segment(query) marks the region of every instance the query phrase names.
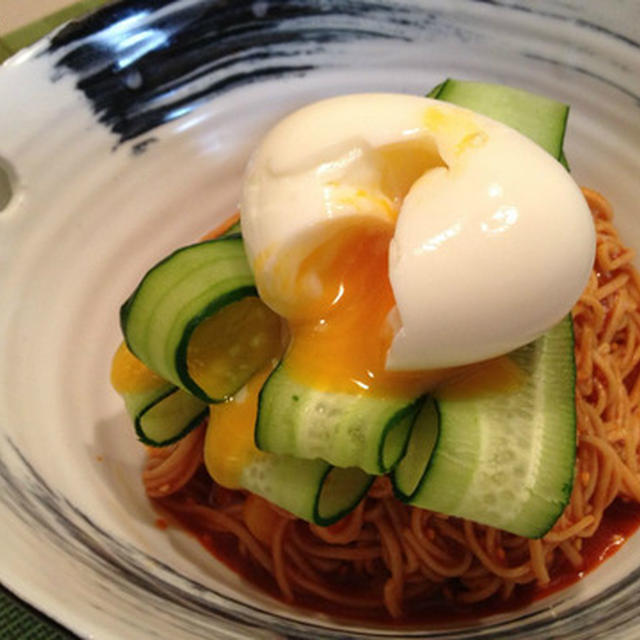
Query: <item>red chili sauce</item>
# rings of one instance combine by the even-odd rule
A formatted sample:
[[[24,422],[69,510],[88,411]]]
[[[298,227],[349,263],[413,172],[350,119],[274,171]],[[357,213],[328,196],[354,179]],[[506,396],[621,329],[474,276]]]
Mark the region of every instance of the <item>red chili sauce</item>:
[[[383,607],[354,609],[334,604],[310,595],[296,593],[296,606],[350,620],[398,626],[441,625],[463,621],[468,622],[495,614],[512,612],[575,583],[616,552],[640,525],[640,504],[617,499],[607,510],[594,536],[584,540],[581,552],[583,563],[577,570],[564,557],[556,563],[550,573],[550,583],[542,588],[533,583],[516,587],[509,601],[502,600],[498,595],[476,604],[468,605],[457,604],[437,594],[432,597],[419,599],[405,603],[404,616],[400,621],[391,618]],[[181,527],[196,537],[205,548],[224,564],[260,589],[281,600],[281,595],[272,576],[259,566],[239,552],[237,540],[232,534],[205,532],[198,528],[198,524],[182,514],[172,513],[164,501],[160,500],[155,502],[163,515],[167,515]],[[369,577],[363,578],[360,584],[351,580],[335,586],[335,592],[351,593],[380,589],[387,577],[382,575],[378,584]],[[167,525],[166,518],[159,518],[158,527],[164,529]]]

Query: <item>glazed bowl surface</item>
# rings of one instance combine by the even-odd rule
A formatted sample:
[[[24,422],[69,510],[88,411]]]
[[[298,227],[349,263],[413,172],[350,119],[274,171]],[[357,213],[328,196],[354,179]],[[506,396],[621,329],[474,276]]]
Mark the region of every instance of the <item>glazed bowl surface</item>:
[[[635,0],[612,3],[540,0],[407,0],[383,3],[372,0],[181,0],[157,2],[140,0],[116,3],[62,29],[8,60],[0,69],[0,455],[0,579],[11,590],[82,637],[93,638],[428,638],[640,638],[640,537],[636,535],[610,560],[576,585],[517,612],[439,628],[391,628],[344,621],[299,610],[270,598],[241,580],[184,533],[160,530],[139,479],[144,455],[109,379],[110,358],[120,339],[117,310],[146,269],[175,248],[193,241],[236,209],[244,166],[259,137],[284,114],[313,100],[346,93],[389,91],[422,95],[446,77],[504,83],[544,94],[572,105],[565,150],[577,182],[602,192],[612,201],[621,235],[632,248],[640,246],[640,6]]]

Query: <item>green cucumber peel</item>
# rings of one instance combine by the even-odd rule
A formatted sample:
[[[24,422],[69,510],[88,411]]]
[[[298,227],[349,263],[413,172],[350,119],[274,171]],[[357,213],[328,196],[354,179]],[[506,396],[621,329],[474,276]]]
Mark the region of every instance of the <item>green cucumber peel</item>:
[[[208,409],[208,405],[197,398],[170,383],[166,383],[146,392],[124,393],[123,398],[127,411],[134,423],[135,430],[139,440],[148,446],[161,447],[169,445],[179,440],[185,436],[205,419]]]
[[[563,150],[563,145],[569,111],[569,105],[520,89],[497,84],[447,79],[429,92],[426,96],[464,107],[503,123],[518,131],[535,142],[568,168]],[[540,122],[545,122],[547,126],[540,126]]]
[[[546,534],[560,516],[570,497],[574,478],[576,439],[576,412],[574,398],[576,369],[573,354],[573,330],[571,318],[567,318],[533,342],[508,355],[527,377],[517,390],[496,391],[461,399],[434,396],[415,421],[407,455],[393,471],[392,480],[397,497],[405,502],[440,513],[461,517],[531,538],[539,538]],[[434,443],[426,456],[419,456],[420,443]]]
[[[250,376],[232,377],[227,388],[221,389],[214,396],[204,391],[189,374],[187,363],[187,350],[190,338],[198,325],[224,307],[248,296],[257,296],[254,278],[247,261],[241,237],[237,233],[184,247],[166,257],[149,270],[131,296],[121,307],[120,323],[128,348],[149,368],[168,381],[208,403],[223,402],[244,385]]]
[[[255,434],[256,447],[267,452],[309,459],[319,458],[339,467],[358,467],[371,474],[387,473],[405,453],[411,425],[420,407],[421,398],[409,397],[379,397],[353,393],[326,391],[314,388],[297,379],[288,369],[286,357],[268,378],[260,393]]]
[[[302,519],[320,526],[328,526],[336,522],[353,510],[366,494],[373,480],[372,476],[358,468],[337,468],[320,459],[309,460],[283,455],[268,454],[257,458],[243,469],[240,483],[243,488],[264,498]]]

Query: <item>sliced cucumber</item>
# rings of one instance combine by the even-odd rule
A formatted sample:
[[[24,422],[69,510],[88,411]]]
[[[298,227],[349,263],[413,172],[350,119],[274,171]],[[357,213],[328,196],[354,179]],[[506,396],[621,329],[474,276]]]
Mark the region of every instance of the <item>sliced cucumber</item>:
[[[199,399],[171,384],[167,384],[145,392],[123,394],[123,398],[127,411],[134,422],[135,428],[139,439],[146,444],[152,446],[166,446],[184,437],[189,431],[202,422],[207,413],[208,405]]]
[[[562,149],[569,109],[568,105],[519,89],[495,84],[448,79],[431,91],[427,96],[465,107],[499,121],[515,129],[531,139],[560,161],[564,156]]]
[[[241,480],[242,487],[261,496],[302,519],[323,526],[327,526],[337,521],[352,510],[364,496],[372,482],[373,478],[359,468],[336,468],[321,460],[305,460],[288,456],[267,454],[257,457],[243,469]]]
[[[259,451],[254,442],[254,426],[258,409],[259,392],[270,372],[268,367],[254,376],[240,392],[229,402],[211,406],[204,446],[204,463],[211,477],[219,484],[231,489],[242,488],[257,494],[303,519],[321,525],[327,525],[339,519],[358,504],[373,479],[359,468],[339,469],[320,459],[309,460]]]
[[[429,510],[465,518],[531,538],[541,537],[553,526],[569,499],[572,487],[576,446],[575,371],[572,320],[568,317],[537,340],[509,354],[525,376],[517,389],[497,390],[465,397],[447,397],[446,390],[435,397],[434,402],[425,404],[412,432],[407,454],[394,471],[392,479],[396,493],[402,500]],[[418,455],[422,447],[426,455]]]
[[[392,479],[395,492],[405,502],[409,501],[416,492],[420,483],[424,479],[440,434],[438,406],[433,397],[427,397],[421,407],[412,427],[405,454],[393,471]]]
[[[412,432],[406,455],[393,472],[392,479],[397,496],[412,504],[445,514],[459,516],[529,537],[541,537],[552,527],[569,500],[574,474],[576,442],[574,343],[572,321],[570,316],[540,339],[508,355],[526,375],[518,389],[462,397],[448,396],[441,392],[430,402],[425,403]],[[477,111],[511,126],[534,140],[560,161],[564,158],[562,147],[568,112],[567,106],[527,92],[498,85],[448,80],[433,90],[430,95]]]
[[[250,366],[234,367],[233,358],[228,358],[230,364],[212,387],[205,390],[190,373],[187,357],[189,343],[193,333],[201,323],[232,303],[257,294],[252,273],[247,262],[241,238],[235,234],[219,239],[211,240],[179,249],[159,263],[148,272],[132,295],[121,308],[121,326],[128,347],[142,362],[162,377],[206,402],[218,402],[224,400],[244,385],[251,375],[264,364],[261,357],[254,363],[248,358]],[[241,323],[226,323],[227,356],[236,347],[240,348],[249,344]],[[237,326],[239,334],[233,335]]]
[[[256,445],[263,451],[309,459],[320,458],[339,467],[358,467],[369,473],[376,474],[386,473],[393,467],[404,453],[411,425],[421,402],[412,397],[377,397],[319,390],[308,386],[291,375],[285,359],[273,372],[263,387],[260,396],[255,435]]]
[[[437,99],[438,94],[441,89],[447,80],[445,80],[432,88],[426,95],[426,97],[430,98]]]

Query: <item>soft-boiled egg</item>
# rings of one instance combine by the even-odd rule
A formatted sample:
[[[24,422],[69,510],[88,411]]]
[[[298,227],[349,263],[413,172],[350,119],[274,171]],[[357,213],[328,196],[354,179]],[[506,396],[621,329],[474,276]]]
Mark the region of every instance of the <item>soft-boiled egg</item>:
[[[328,99],[303,108],[283,119],[268,133],[252,157],[245,178],[241,204],[242,228],[246,248],[262,300],[287,319],[293,336],[288,358],[300,360],[299,371],[313,370],[313,384],[330,388],[379,387],[386,392],[428,387],[423,371],[454,367],[497,357],[534,339],[567,314],[587,283],[594,257],[595,235],[591,216],[582,193],[567,171],[541,148],[511,128],[460,107],[420,97],[391,94],[361,94]]]

